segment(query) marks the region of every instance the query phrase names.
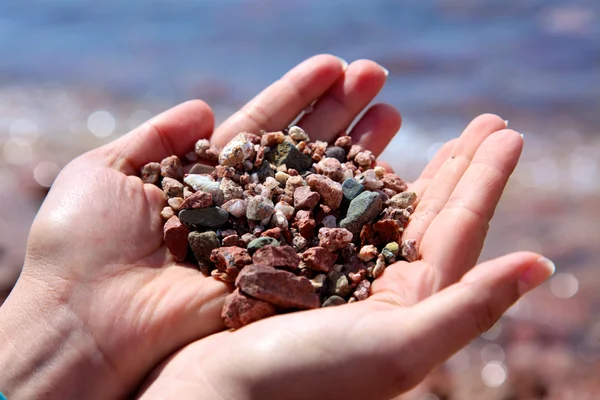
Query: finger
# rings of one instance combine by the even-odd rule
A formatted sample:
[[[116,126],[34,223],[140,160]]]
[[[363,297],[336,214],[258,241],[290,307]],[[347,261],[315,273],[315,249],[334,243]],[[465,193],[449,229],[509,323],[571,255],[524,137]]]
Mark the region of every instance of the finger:
[[[470,272],[458,283],[430,297],[409,310],[410,316],[402,310],[397,310],[396,329],[407,327],[412,332],[407,339],[411,342],[411,347],[419,351],[419,363],[403,366],[411,370],[417,370],[419,375],[423,377],[433,368],[441,363],[481,334],[491,328],[507,309],[528,291],[536,287],[549,278],[554,272],[554,264],[549,260],[537,254],[528,252],[520,252],[505,256],[480,264]],[[388,325],[391,340],[397,335],[396,330]],[[390,352],[396,355],[401,353]]]
[[[429,227],[423,238],[420,254],[439,271],[436,291],[456,281],[470,268],[475,264],[480,253],[487,231],[489,223],[509,178],[517,164],[523,147],[523,139],[517,132],[510,130],[502,130],[491,135],[482,144],[442,210]]]
[[[387,146],[400,128],[401,124],[401,117],[399,112],[391,105],[381,103],[372,106],[366,112],[351,131],[352,142],[372,151],[375,156],[379,156]]]
[[[260,130],[271,131],[284,129],[308,106],[327,91],[342,74],[346,66],[345,61],[331,55],[319,55],[306,60],[295,67],[249,102],[217,128],[212,139],[215,144],[221,146],[225,145],[232,137],[241,132],[249,132],[258,134]]]
[[[138,174],[141,167],[150,162],[159,162],[164,158],[174,154],[181,157],[192,149],[196,141],[203,138],[209,138],[214,126],[214,118],[210,107],[201,100],[193,100],[181,104],[170,109],[151,119],[129,133],[97,150],[110,166],[128,175]]]
[[[409,189],[417,194],[416,205],[425,192],[429,184],[437,172],[448,159],[452,157],[454,148],[458,140],[455,138],[445,143],[438,151],[432,159],[427,165],[417,180],[410,185]]]
[[[346,71],[318,101],[314,107],[313,111],[302,118],[298,123],[308,134],[312,140],[333,141],[340,132],[346,130],[357,116],[381,90],[386,82],[387,71],[378,64],[369,60],[359,60],[350,64]]]
[[[469,165],[473,156],[481,144],[488,136],[497,131],[506,127],[505,123],[500,117],[486,113],[474,119],[467,127],[456,143],[453,149],[454,158],[447,159],[440,167],[428,186],[417,206],[403,235],[403,239],[415,239],[418,248],[423,236],[432,222],[443,208],[458,182]]]

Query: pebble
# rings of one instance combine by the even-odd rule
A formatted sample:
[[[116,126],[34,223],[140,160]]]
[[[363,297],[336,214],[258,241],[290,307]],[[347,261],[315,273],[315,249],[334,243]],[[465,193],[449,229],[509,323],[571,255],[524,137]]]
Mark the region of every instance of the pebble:
[[[281,211],[277,210],[273,213],[273,214],[270,222],[272,226],[281,230],[287,230],[289,227],[289,223],[287,217]]]
[[[336,281],[334,293],[339,296],[344,297],[348,295],[350,293],[351,289],[348,279],[345,275],[341,275]]]
[[[223,198],[224,202],[235,199],[239,199],[242,198],[243,188],[239,185],[229,178],[222,178],[219,188],[223,194]]]
[[[323,227],[330,228],[336,228],[337,226],[337,220],[335,216],[333,215],[328,215],[323,218],[322,223]]]
[[[185,209],[189,208],[193,209],[202,208],[208,207],[212,205],[212,196],[209,192],[197,191],[186,198],[180,206],[181,209]]]
[[[269,245],[274,246],[278,246],[281,244],[276,239],[269,237],[259,237],[261,238],[254,239],[248,243],[247,248],[249,253],[252,254],[259,249],[263,247]]]
[[[329,297],[323,302],[322,307],[326,307],[335,306],[346,304],[346,302],[342,297],[335,295]]]
[[[276,307],[268,302],[250,297],[244,294],[237,289],[227,296],[226,295],[221,315],[224,321],[225,326],[231,329],[238,329],[253,322],[272,316],[276,314]]]
[[[280,132],[272,132],[264,133],[261,137],[261,146],[273,147],[276,146],[284,141],[285,137],[284,133],[279,131]]]
[[[266,159],[277,166],[285,164],[289,170],[290,167],[298,171],[304,171],[308,169],[312,166],[312,162],[311,158],[301,152],[292,144],[286,141],[277,146],[266,154]]]
[[[275,267],[291,269],[297,269],[301,259],[291,246],[279,246],[267,245],[255,251],[252,257],[252,263],[263,265],[275,268]]]
[[[275,175],[275,173],[268,162],[262,162],[259,167],[256,173],[257,177],[260,182],[264,182],[267,178],[276,176]]]
[[[246,246],[253,240],[257,238],[252,234],[250,233],[246,233],[241,236],[242,242],[243,240],[246,245]]]
[[[364,191],[365,187],[355,179],[351,178],[344,180],[342,186],[343,194],[345,201],[349,203],[360,194]]]
[[[162,218],[166,220],[170,219],[171,217],[175,215],[175,213],[173,209],[169,206],[167,206],[162,209],[161,214]]]
[[[188,235],[190,232],[188,228],[184,225],[181,222],[177,216],[172,216],[165,224],[163,230],[164,236],[164,240],[170,253],[172,254],[174,260],[178,262],[184,261],[187,255],[188,243]]]
[[[172,178],[166,177],[162,179],[161,185],[166,198],[183,197],[183,185],[178,181]]]
[[[386,243],[385,249],[389,250],[394,256],[397,256],[399,252],[400,248],[397,242],[394,241],[387,244]]]
[[[386,263],[383,255],[380,255],[377,260],[372,272],[372,277],[375,279],[382,275],[386,267]]]
[[[274,206],[273,202],[269,199],[259,195],[253,197],[248,203],[246,213],[246,217],[251,220],[262,220],[271,217],[274,211]]]
[[[218,238],[215,232],[211,231],[201,232],[194,231],[189,233],[188,237],[188,241],[194,255],[196,259],[200,262],[206,262],[210,260],[210,256],[213,249],[218,248],[220,245]]]
[[[311,247],[302,253],[302,260],[306,263],[307,267],[313,270],[325,272],[329,272],[335,263],[338,257],[338,255],[322,247]]]
[[[174,197],[167,199],[167,203],[173,210],[178,211],[179,211],[184,200],[182,197]]]
[[[297,209],[312,209],[316,206],[319,201],[321,197],[318,193],[312,191],[310,187],[306,186],[302,186],[295,189],[293,196],[294,200],[294,207]]]
[[[354,292],[353,296],[359,301],[361,301],[367,299],[370,293],[370,291],[371,283],[367,280],[365,279],[360,282]]]
[[[387,204],[392,207],[396,207],[401,209],[405,209],[412,205],[416,200],[417,197],[415,192],[409,191],[405,191],[395,195],[388,200]]]
[[[242,217],[246,215],[247,207],[247,202],[241,199],[232,199],[222,204],[221,208],[225,210],[235,217],[238,218]]]
[[[280,184],[285,185],[290,176],[285,172],[282,172],[280,171],[275,173],[275,178]]]
[[[390,219],[385,219],[377,221],[373,224],[368,224],[362,227],[360,235],[361,244],[365,245],[372,244],[370,245],[381,246],[389,242],[398,241],[400,234],[400,226],[397,220]]]
[[[378,255],[378,250],[376,249],[378,248],[373,245],[364,245],[360,250],[358,255],[359,259],[365,262],[369,261],[373,259]]]
[[[295,208],[293,207],[288,203],[284,201],[280,201],[275,205],[274,209],[276,212],[278,211],[282,213],[287,219],[291,219],[295,211]]]
[[[368,168],[372,165],[375,160],[375,157],[370,150],[365,150],[360,152],[359,152],[355,155],[354,160],[358,165],[364,168]]]
[[[358,236],[362,227],[366,224],[370,223],[380,214],[383,205],[380,196],[376,193],[369,191],[364,191],[351,201],[348,209],[346,218],[342,219],[339,224],[340,227],[348,229],[354,236]]]
[[[224,197],[223,193],[220,189],[220,183],[213,180],[212,176],[206,175],[201,175],[189,174],[183,179],[186,184],[192,187],[196,191],[202,191],[210,193],[213,197],[213,203],[218,206],[224,203]]]
[[[218,158],[219,164],[229,166],[234,166],[241,164],[253,154],[254,148],[253,144],[250,140],[248,134],[244,133],[240,133],[227,144],[220,153]]]
[[[189,226],[198,226],[212,228],[217,228],[222,226],[228,221],[229,213],[221,208],[217,207],[206,207],[208,208],[192,209],[184,209],[179,212],[179,217],[183,223]]]
[[[310,280],[305,277],[297,276],[290,272],[276,269],[266,266],[253,264],[246,267],[240,272],[234,284],[243,292],[255,298],[266,301],[283,308],[312,309],[320,307],[319,297],[315,291]]]
[[[341,163],[345,162],[346,160],[346,152],[343,147],[337,146],[331,146],[326,149],[325,153],[326,157],[332,158],[337,160]]]
[[[331,251],[336,251],[344,247],[351,242],[353,236],[351,232],[344,228],[320,228],[318,235],[319,241],[319,246],[323,247]]]
[[[381,180],[383,183],[383,187],[391,189],[398,193],[403,192],[407,189],[407,185],[401,178],[396,175],[392,173],[386,173]]]
[[[340,161],[334,158],[328,157],[324,158],[316,164],[315,168],[318,173],[323,175],[335,181],[341,181],[343,177],[344,171],[340,162]]]
[[[141,178],[144,183],[154,184],[158,184],[160,180],[161,176],[161,167],[159,163],[155,162],[151,162],[143,166],[141,170]]]
[[[297,126],[293,126],[289,128],[288,133],[291,138],[296,141],[310,141],[309,137],[303,129]]]
[[[338,137],[334,143],[334,146],[343,148],[344,149],[346,153],[351,149],[352,144],[352,140],[350,136],[346,135],[343,135]]]
[[[418,260],[418,252],[416,246],[416,240],[412,239],[410,239],[402,242],[401,253],[402,257],[406,259],[407,261],[412,262]]]
[[[293,237],[292,241],[292,245],[296,251],[300,251],[305,248],[308,244],[308,240],[302,236],[301,235],[297,235]]]
[[[246,248],[246,242],[241,239],[238,234],[232,234],[224,237],[223,238],[221,244],[226,247],[235,246],[241,247],[242,248]]]
[[[209,166],[211,165],[206,165],[199,163],[197,163],[190,169],[189,174],[197,174],[201,175],[206,174],[211,174],[214,170],[215,172],[215,167]]]
[[[220,271],[225,273],[229,279],[226,281],[233,282],[241,269],[242,270],[246,265],[252,264],[252,259],[247,250],[236,246],[229,247],[222,247],[213,249],[210,256],[210,260],[215,263],[215,267]]]
[[[365,189],[370,190],[375,190],[382,189],[383,185],[382,181],[378,179],[375,173],[372,169],[368,169],[362,173],[357,177],[357,181],[363,185]]]
[[[338,182],[336,182],[325,176],[317,174],[312,174],[306,178],[307,184],[321,196],[323,203],[333,210],[339,209],[343,196],[342,185]]]
[[[386,248],[383,248],[381,252],[381,254],[384,258],[385,263],[389,265],[390,264],[394,263],[396,261],[396,257],[391,251]]]
[[[183,170],[180,158],[174,155],[165,158],[161,161],[160,166],[162,176],[178,180],[181,180],[183,176]]]
[[[194,147],[195,153],[199,159],[214,162],[216,162],[218,159],[219,152],[216,146],[210,144],[209,140],[205,139],[199,139],[195,144],[195,149]]]

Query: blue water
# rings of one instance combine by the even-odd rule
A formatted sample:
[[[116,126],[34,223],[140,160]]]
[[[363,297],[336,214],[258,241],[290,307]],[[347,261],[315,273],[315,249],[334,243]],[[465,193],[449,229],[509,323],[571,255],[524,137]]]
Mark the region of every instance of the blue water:
[[[600,122],[597,110],[600,106],[600,2],[596,0],[405,0],[334,1],[312,0],[295,1],[271,0],[256,1],[212,0],[208,1],[82,0],[37,1],[0,0],[0,84],[59,82],[64,85],[100,88],[116,96],[174,102],[202,96],[213,103],[240,104],[301,60],[321,52],[334,53],[350,61],[359,58],[372,58],[391,70],[389,84],[379,98],[401,108],[405,115],[438,121],[457,115],[466,116],[491,109],[540,117],[566,112],[593,126]]]

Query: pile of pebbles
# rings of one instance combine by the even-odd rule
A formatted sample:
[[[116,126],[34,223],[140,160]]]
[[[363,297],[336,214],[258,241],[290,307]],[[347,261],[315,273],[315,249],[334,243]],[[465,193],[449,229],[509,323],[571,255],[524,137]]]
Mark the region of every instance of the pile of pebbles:
[[[402,233],[414,208],[415,193],[408,191],[404,181],[375,163],[375,157],[370,151],[352,143],[351,137],[344,133],[331,145],[322,141],[311,142],[304,129],[294,126],[281,132],[240,133],[221,150],[202,138],[183,161],[175,155],[146,165],[141,170],[142,181],[162,187],[168,205],[160,212],[164,220],[164,241],[177,262],[193,261],[204,274],[235,285],[235,289],[226,299],[222,314],[226,327],[238,328],[254,321],[284,312],[339,305],[364,300],[369,297],[371,283],[382,274],[387,266],[401,259],[413,262],[418,257],[414,240],[401,241]]]

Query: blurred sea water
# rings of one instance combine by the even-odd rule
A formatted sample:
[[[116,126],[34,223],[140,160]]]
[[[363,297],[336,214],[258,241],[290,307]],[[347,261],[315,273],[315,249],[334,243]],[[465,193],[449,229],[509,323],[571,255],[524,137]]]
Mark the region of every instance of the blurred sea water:
[[[600,3],[596,0],[379,0],[360,1],[274,0],[177,0],[171,1],[1,0],[0,9],[0,167],[0,290],[9,291],[22,263],[27,232],[45,192],[60,169],[75,156],[118,137],[156,113],[193,97],[209,102],[219,122],[300,61],[318,53],[333,53],[350,62],[363,57],[375,60],[391,71],[385,88],[376,100],[396,105],[403,113],[403,127],[381,158],[389,161],[403,178],[414,179],[444,140],[458,136],[468,121],[482,112],[493,112],[511,121],[509,126],[525,134],[525,151],[492,223],[482,260],[515,250],[541,251],[557,262],[560,271],[553,280],[514,307],[501,322],[502,329],[461,352],[434,378],[427,391],[441,399],[450,372],[454,398],[516,399],[535,385],[518,379],[520,371],[531,370],[527,357],[550,366],[531,379],[559,398],[571,398],[559,382],[581,383],[590,374],[600,372],[600,305],[598,269],[600,167]],[[575,363],[584,372],[574,378],[568,372]],[[502,397],[512,390],[516,397]]]

